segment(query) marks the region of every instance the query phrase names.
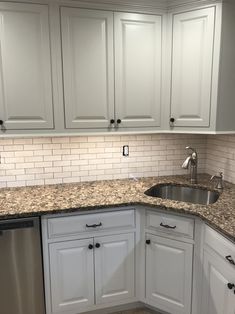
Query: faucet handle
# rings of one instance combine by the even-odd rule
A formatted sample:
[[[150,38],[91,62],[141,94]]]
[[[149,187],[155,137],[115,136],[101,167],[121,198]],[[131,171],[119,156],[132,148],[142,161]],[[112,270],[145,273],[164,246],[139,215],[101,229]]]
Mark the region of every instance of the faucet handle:
[[[190,146],[188,146],[184,149],[189,150],[193,151],[192,152],[192,153],[196,153],[196,149],[195,149]]]
[[[223,172],[219,172],[219,175],[213,175],[210,180],[211,182],[213,179],[217,179],[218,181],[216,187],[218,189],[222,189],[224,188],[223,179]]]
[[[223,180],[223,172],[219,172],[219,175],[212,175],[210,179],[210,181],[211,181],[216,178],[221,180],[222,178]]]
[[[197,153],[196,149],[192,148],[191,146],[187,146],[186,149],[187,150],[191,150],[192,151],[191,155],[193,160],[196,162],[197,162]]]

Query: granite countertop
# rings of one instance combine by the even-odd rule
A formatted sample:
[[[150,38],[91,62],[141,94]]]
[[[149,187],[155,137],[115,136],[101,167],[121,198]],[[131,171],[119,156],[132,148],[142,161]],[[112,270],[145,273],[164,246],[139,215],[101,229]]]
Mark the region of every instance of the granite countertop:
[[[129,205],[141,205],[163,209],[172,212],[195,215],[201,218],[233,241],[235,241],[235,185],[225,182],[225,187],[217,202],[207,206],[163,199],[147,196],[143,193],[151,187],[157,184],[166,183],[174,183],[188,185],[190,186],[188,176],[168,176],[164,177],[141,178],[136,181],[132,179],[107,181],[101,181],[71,184],[65,184],[42,186],[14,188],[6,188],[0,189],[0,219],[16,218],[57,213],[73,212],[85,210],[100,209],[107,207],[115,207]],[[214,190],[214,186],[210,184],[208,175],[199,175],[198,186]]]

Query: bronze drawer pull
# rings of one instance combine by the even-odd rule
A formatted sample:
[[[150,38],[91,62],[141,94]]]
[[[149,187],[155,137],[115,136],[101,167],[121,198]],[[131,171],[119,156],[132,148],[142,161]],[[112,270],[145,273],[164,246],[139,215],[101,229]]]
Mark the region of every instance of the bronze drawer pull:
[[[99,224],[95,224],[91,225],[86,224],[86,227],[89,228],[95,228],[103,226],[102,225],[101,221]]]
[[[164,223],[160,223],[160,226],[168,229],[176,229],[176,226],[172,226],[163,224]]]
[[[225,257],[228,262],[233,265],[235,265],[235,261],[233,259],[231,255]]]

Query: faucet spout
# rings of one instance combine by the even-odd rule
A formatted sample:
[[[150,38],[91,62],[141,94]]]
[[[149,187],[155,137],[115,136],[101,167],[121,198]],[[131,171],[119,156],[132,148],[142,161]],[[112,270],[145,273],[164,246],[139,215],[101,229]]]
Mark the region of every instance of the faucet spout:
[[[182,168],[184,169],[188,169],[191,161],[191,156],[188,156],[184,162],[183,161]]]
[[[183,163],[182,166],[183,169],[188,169],[190,165],[190,180],[191,184],[196,184],[197,182],[197,171],[198,157],[197,153],[195,149],[190,147],[191,146],[187,146],[186,148],[187,150],[191,150],[192,152],[186,159]]]

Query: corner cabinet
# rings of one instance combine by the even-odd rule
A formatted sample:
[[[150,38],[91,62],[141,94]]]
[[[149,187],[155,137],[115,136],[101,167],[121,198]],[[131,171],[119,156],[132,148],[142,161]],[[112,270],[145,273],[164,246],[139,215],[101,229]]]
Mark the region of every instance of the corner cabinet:
[[[204,270],[205,276],[203,288],[203,314],[235,314],[235,295],[232,287],[235,283],[235,270],[222,259],[218,257],[210,251],[204,250]]]
[[[235,114],[235,107],[233,101],[235,94],[233,86],[235,81],[234,75],[235,67],[232,55],[234,54],[235,47],[233,30],[235,26],[235,4],[231,2],[227,2],[195,7],[178,8],[170,11],[170,23],[172,30],[169,42],[171,42],[172,52],[170,53],[171,65],[169,73],[169,94],[168,98],[170,106],[169,110],[169,124],[172,131],[196,132],[226,132],[235,131],[233,117]]]
[[[114,128],[149,127],[160,127],[161,123],[162,79],[162,16],[126,13],[115,13],[107,11],[62,7],[61,12],[62,45],[63,65],[65,113],[66,128],[76,129],[97,128]]]
[[[194,233],[194,220],[190,218],[158,212],[150,210],[146,210],[145,215],[145,262],[146,276],[145,280],[146,292],[146,303],[165,312],[175,314],[191,314],[192,284],[193,265]]]
[[[202,314],[235,314],[235,245],[230,242],[218,233],[207,226],[206,225],[205,232],[203,267],[203,276],[202,299]]]
[[[191,314],[191,296],[192,274],[192,261],[193,245],[170,239],[149,234],[146,234],[146,300],[158,308],[174,314]]]
[[[214,43],[215,7],[211,7],[206,9],[196,10],[175,14],[173,15],[172,70],[171,97],[171,116],[174,120],[174,127],[210,127],[211,98]]]
[[[53,115],[53,104],[52,87],[51,64],[50,38],[49,29],[49,9],[48,5],[44,5],[20,3],[13,3],[1,2],[0,5],[0,100],[0,110],[1,130],[4,132],[8,130],[12,130],[49,129],[54,128]]]

